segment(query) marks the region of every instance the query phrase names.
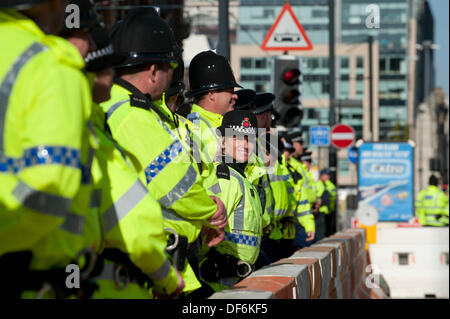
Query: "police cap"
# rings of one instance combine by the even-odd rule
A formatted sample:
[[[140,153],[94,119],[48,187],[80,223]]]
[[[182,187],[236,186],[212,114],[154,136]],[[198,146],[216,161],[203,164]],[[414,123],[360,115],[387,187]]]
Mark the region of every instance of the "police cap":
[[[300,130],[294,130],[290,132],[289,132],[288,136],[291,140],[294,144],[294,142],[298,142],[302,144],[304,143],[304,141],[302,137],[302,131]]]
[[[222,125],[218,128],[223,137],[227,134],[240,135],[240,136],[244,135],[251,136],[256,136],[257,132],[257,121],[256,117],[252,112],[244,110],[234,110],[226,113],[223,117]]]
[[[237,99],[235,100],[234,109],[237,110],[245,110],[252,111],[254,108],[254,98],[256,97],[256,93],[254,90],[248,89],[241,89],[243,90],[236,91]]]
[[[275,95],[267,92],[268,93],[263,93],[257,94],[254,100],[254,102],[255,108],[253,112],[255,115],[259,115],[265,112],[270,111],[274,112],[273,102],[275,99]]]
[[[111,33],[114,49],[118,54],[126,56],[123,62],[117,67],[125,67],[145,64],[150,63],[176,63],[178,56],[181,54],[182,50],[176,43],[172,30],[168,24],[159,16],[154,8],[136,8],[129,11],[123,20],[118,22],[113,28]]]
[[[324,174],[329,175],[330,175],[330,171],[326,168],[325,168],[320,171],[320,175],[326,175]]]
[[[300,159],[302,162],[305,161],[311,163],[312,161],[312,152],[304,152],[301,156],[300,154]]]
[[[226,88],[241,87],[236,81],[231,67],[228,61],[224,56],[217,54],[212,51],[203,51],[196,55],[192,60],[189,67],[189,83],[190,89],[186,94],[186,96],[191,97],[213,90],[226,89]]]
[[[91,36],[96,45],[96,51],[89,51],[85,59],[86,65],[86,70],[90,72],[95,72],[99,71],[103,69],[114,67],[119,64],[123,61],[124,57],[119,55],[115,54],[110,38],[107,32],[104,28],[98,25],[91,30]]]

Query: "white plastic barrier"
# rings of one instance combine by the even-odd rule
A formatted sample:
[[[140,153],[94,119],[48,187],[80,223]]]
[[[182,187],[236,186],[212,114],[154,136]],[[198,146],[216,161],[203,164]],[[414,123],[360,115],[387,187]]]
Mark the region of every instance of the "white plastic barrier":
[[[449,243],[449,229],[438,227],[422,227],[418,228],[381,228],[377,229],[377,244],[369,244],[369,250],[371,262],[384,277],[389,287],[392,298],[423,298],[427,296],[434,296],[440,298],[449,298],[449,267],[448,263]]]

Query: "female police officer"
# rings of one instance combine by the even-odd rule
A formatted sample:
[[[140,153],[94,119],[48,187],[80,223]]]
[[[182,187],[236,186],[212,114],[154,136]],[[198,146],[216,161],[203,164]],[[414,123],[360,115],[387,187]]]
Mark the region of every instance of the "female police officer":
[[[221,140],[222,151],[220,158],[216,158],[216,172],[221,190],[220,197],[227,209],[228,215],[228,224],[225,229],[225,240],[215,247],[210,249],[205,258],[201,263],[200,273],[203,281],[216,291],[228,288],[247,276],[253,271],[255,262],[259,254],[262,231],[262,208],[257,190],[245,177],[244,169],[253,151],[257,130],[257,120],[255,115],[248,111],[235,110],[225,114],[221,125],[218,129],[222,135]]]

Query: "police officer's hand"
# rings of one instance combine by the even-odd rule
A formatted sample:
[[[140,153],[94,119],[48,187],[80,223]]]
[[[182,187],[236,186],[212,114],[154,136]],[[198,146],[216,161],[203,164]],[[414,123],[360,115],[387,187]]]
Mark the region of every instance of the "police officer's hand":
[[[154,292],[155,296],[159,299],[174,299],[182,294],[182,292],[185,286],[185,284],[184,280],[180,274],[177,269],[174,269],[178,280],[178,284],[177,288],[173,293],[169,295],[165,295],[161,293],[155,292],[157,291]]]
[[[217,207],[217,208],[216,212],[212,215],[210,219],[208,220],[211,225],[212,226],[216,226],[221,229],[225,228],[228,222],[226,209],[223,203],[218,197],[214,196],[210,196],[211,199],[216,203]]]
[[[315,236],[315,232],[311,231],[309,231],[308,233],[307,231],[307,236],[306,241],[311,241],[313,240]]]
[[[208,228],[204,227],[202,230],[202,235],[206,237],[205,242],[206,243],[208,247],[212,247],[218,244],[224,240],[225,236],[224,230],[220,228]]]

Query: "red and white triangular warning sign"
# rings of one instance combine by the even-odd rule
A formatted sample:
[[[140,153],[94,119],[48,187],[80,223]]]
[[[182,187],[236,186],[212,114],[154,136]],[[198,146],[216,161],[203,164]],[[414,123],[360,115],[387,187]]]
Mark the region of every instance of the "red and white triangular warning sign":
[[[290,5],[287,2],[282,9],[280,14],[266,36],[261,46],[261,50],[282,50],[286,51],[291,50],[312,50],[313,47],[303,28],[294,14]]]

